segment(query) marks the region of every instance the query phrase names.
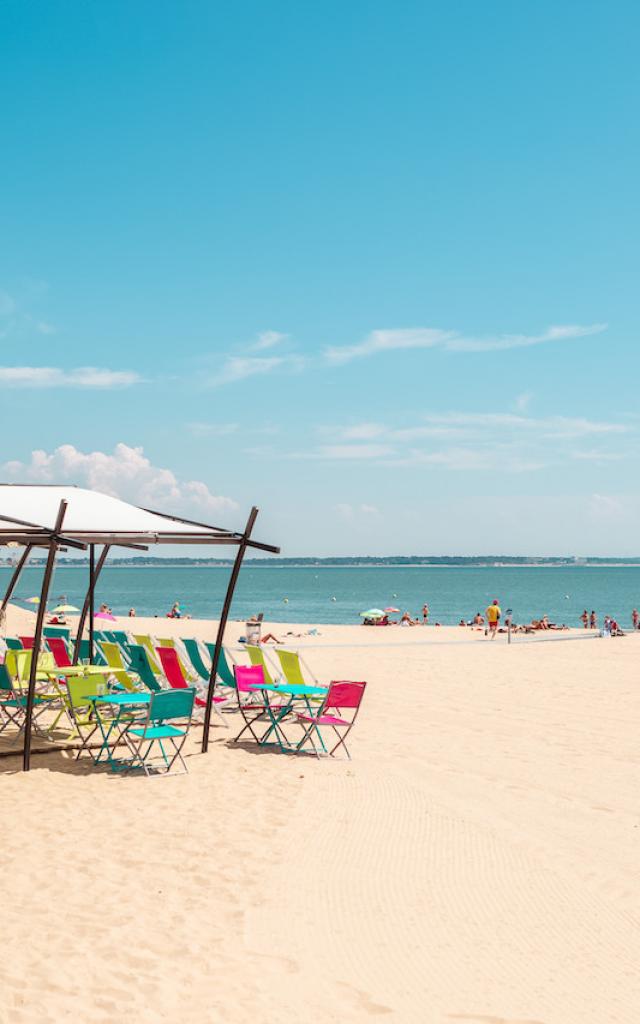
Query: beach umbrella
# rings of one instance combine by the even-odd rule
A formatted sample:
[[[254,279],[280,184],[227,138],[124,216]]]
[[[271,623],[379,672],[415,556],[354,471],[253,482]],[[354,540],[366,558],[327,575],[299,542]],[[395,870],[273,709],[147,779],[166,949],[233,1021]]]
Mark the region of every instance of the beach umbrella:
[[[40,602],[40,597],[36,596],[26,599],[24,599],[26,604],[27,603],[34,604],[39,604]]]
[[[384,609],[385,614],[392,613],[397,613],[401,610],[400,609],[395,607],[388,607]]]
[[[384,610],[378,608],[374,608],[360,613],[360,617],[367,618],[382,618],[385,614]]]
[[[94,618],[98,618],[103,619],[110,621],[116,621],[116,617],[108,613],[104,612],[98,612],[94,614]]]
[[[53,609],[53,613],[66,613],[77,612],[80,610],[76,607],[68,604],[64,604],[58,606]]]

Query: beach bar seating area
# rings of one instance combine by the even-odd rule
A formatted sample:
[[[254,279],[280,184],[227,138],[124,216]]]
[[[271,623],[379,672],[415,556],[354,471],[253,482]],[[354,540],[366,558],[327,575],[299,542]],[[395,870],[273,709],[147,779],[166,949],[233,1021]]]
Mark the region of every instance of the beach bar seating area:
[[[182,753],[192,723],[202,727],[201,751],[207,752],[212,721],[230,731],[229,743],[257,744],[284,753],[351,756],[345,741],[357,716],[365,682],[320,682],[298,653],[281,649],[269,654],[262,646],[246,643],[239,652],[223,648],[225,628],[245,548],[276,552],[278,548],[253,540],[251,534],[258,510],[254,507],[242,534],[134,507],[111,497],[78,488],[0,485],[0,540],[23,548],[0,607],[0,621],[4,624],[7,606],[32,551],[48,551],[33,633],[0,637],[0,758],[21,753],[23,770],[29,770],[32,756],[63,749],[125,775],[137,768],[149,776],[188,769]],[[146,550],[150,544],[235,544],[237,549],[214,643],[191,637],[163,637],[116,628],[95,609],[95,588],[110,548],[117,546]],[[58,550],[89,550],[86,596],[75,628],[45,623],[47,600]]]
[[[23,548],[0,606],[0,624],[4,623],[7,607],[32,552],[46,556],[33,636],[6,637],[6,654],[0,672],[0,736],[11,735],[10,748],[3,747],[0,756],[22,754],[22,768],[28,772],[32,756],[56,747],[89,748],[89,741],[99,735],[98,750],[113,759],[113,746],[121,738],[132,758],[147,771],[147,755],[141,749],[144,738],[165,750],[165,768],[181,758],[182,737],[195,709],[202,712],[202,753],[208,750],[212,710],[221,702],[215,692],[218,672],[230,672],[221,652],[225,629],[242,561],[247,548],[278,554],[277,546],[255,540],[252,535],[259,509],[253,507],[242,533],[138,507],[102,493],[74,486],[0,484],[0,544]],[[172,698],[156,697],[149,673],[144,680],[140,670],[143,663],[150,667],[154,680],[161,646],[155,653],[149,638],[137,645],[137,670],[122,648],[123,635],[96,636],[95,588],[109,552],[115,547],[146,551],[151,545],[213,545],[234,547],[236,552],[221,612],[209,670],[205,688],[201,697],[187,679]],[[57,555],[59,551],[88,552],[87,589],[74,638],[45,625],[46,609]],[[166,757],[166,747],[179,748],[177,757]],[[170,724],[169,716],[181,719],[183,726]],[[58,728],[66,722],[71,728]]]

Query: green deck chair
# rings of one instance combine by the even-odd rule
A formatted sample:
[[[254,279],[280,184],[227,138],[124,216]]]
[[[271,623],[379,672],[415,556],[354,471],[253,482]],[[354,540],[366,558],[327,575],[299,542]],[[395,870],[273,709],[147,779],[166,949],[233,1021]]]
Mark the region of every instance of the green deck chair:
[[[9,650],[22,650],[23,648],[22,642],[18,638],[10,637],[5,637],[5,641],[6,645]]]
[[[136,726],[130,727],[124,734],[124,738],[131,751],[131,759],[126,769],[127,772],[137,768],[142,768],[148,777],[157,774],[165,775],[171,772],[175,762],[180,761],[184,774],[189,771],[182,755],[182,749],[186,740],[191,723],[196,692],[195,687],[177,690],[166,690],[152,695],[145,721]],[[149,756],[154,744],[159,744],[161,758],[154,761]],[[184,723],[181,727],[174,724],[177,719]]]
[[[235,689],[236,687],[235,678],[232,670],[229,665],[225,651],[221,649],[217,673],[222,685]],[[206,642],[205,646],[210,654],[211,659],[213,659],[215,648],[215,644]]]
[[[89,663],[90,659],[90,648],[88,639],[81,639],[80,644],[80,650],[79,654],[81,662]],[[107,665],[106,660],[102,654],[97,643],[94,643],[94,651],[93,664],[100,665]]]
[[[153,641],[149,635],[142,635],[134,634],[134,638],[135,642],[144,648],[147,654],[153,672],[157,675],[163,673],[156,653]]]
[[[68,644],[70,639],[70,629],[66,627],[46,626],[43,629],[43,637],[59,637],[64,639]]]
[[[144,686],[152,692],[160,692],[162,687],[156,675],[153,670],[145,647],[138,644],[129,644],[127,648],[127,652],[130,658],[130,671],[138,675]]]
[[[122,647],[126,647],[130,641],[128,634],[124,631],[117,630],[111,631],[111,635],[113,638],[114,642],[118,643]]]
[[[183,639],[183,643],[187,654],[193,668],[201,679],[208,682],[210,676],[210,672],[207,668],[203,661],[199,645],[197,639]]]

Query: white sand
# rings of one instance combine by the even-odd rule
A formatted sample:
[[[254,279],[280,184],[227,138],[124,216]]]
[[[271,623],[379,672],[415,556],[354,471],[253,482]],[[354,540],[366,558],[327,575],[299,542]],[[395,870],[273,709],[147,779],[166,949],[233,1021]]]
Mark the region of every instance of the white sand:
[[[114,777],[57,754],[38,758],[29,776],[17,772],[17,761],[0,760],[3,953],[0,963],[0,1021],[12,1024],[73,1020],[87,1024],[131,1021],[232,1022],[364,1021],[377,1016],[408,1024],[636,1024],[640,1018],[639,937],[639,635],[616,640],[579,639],[492,644],[461,629],[381,630],[323,626],[306,655],[320,678],[366,678],[370,685],[352,744],[353,762],[316,761],[228,745],[233,731],[215,726],[209,756],[198,756],[192,743],[188,776],[154,780]],[[212,624],[155,620],[155,630],[215,633]]]

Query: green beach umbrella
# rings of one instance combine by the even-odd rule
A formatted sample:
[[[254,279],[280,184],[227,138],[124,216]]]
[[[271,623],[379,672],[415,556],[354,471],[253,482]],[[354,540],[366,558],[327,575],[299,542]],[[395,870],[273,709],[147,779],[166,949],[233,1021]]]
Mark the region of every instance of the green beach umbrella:
[[[375,608],[360,613],[360,617],[367,618],[380,618],[384,617],[385,613],[382,609]]]
[[[57,613],[77,612],[80,610],[76,607],[68,604],[63,604],[65,605],[60,605],[54,608],[52,612]]]

